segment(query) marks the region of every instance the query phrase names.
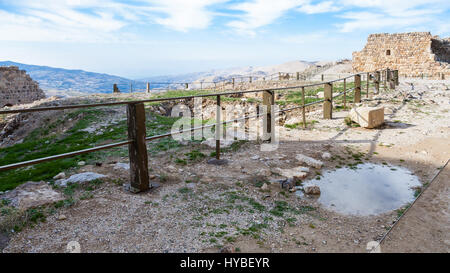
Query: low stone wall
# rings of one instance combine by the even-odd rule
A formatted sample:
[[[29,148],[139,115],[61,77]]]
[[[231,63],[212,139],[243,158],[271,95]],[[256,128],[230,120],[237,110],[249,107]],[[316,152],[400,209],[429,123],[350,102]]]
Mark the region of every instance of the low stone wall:
[[[19,70],[19,68],[15,66],[8,67],[0,67],[0,108],[6,106],[10,106],[19,104],[30,103],[36,100],[40,99],[45,98],[45,94],[39,87],[38,83],[32,80],[25,70]]]
[[[353,52],[353,62],[352,64],[354,72],[373,71],[388,68],[398,70],[401,76],[420,76],[424,75],[428,77],[439,78],[450,78],[450,48],[449,39],[441,39],[437,36],[432,36],[430,32],[413,32],[411,33],[400,33],[390,34],[386,33],[369,35],[367,43],[362,51],[357,52]]]

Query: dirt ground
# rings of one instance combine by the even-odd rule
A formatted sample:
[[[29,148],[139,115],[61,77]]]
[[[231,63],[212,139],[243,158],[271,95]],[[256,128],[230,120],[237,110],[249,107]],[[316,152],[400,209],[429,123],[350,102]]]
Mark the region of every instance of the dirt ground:
[[[228,152],[222,157],[229,160],[229,164],[220,166],[207,164],[205,158],[182,166],[175,163],[175,159],[192,150],[201,150],[205,155],[214,150],[199,144],[193,144],[169,153],[165,152],[149,158],[149,165],[156,178],[152,180],[154,188],[146,193],[130,194],[117,181],[127,181],[128,171],[114,169],[114,164],[103,164],[100,168],[91,164],[78,171],[92,171],[108,175],[107,181],[93,191],[93,198],[77,201],[73,206],[60,209],[45,222],[12,235],[2,252],[66,252],[69,241],[78,241],[82,252],[217,252],[223,245],[233,245],[239,252],[366,252],[367,242],[380,240],[398,219],[398,213],[394,211],[374,216],[357,216],[340,214],[322,207],[316,198],[299,195],[270,186],[268,190],[262,190],[258,185],[262,177],[267,180],[279,178],[270,170],[298,166],[294,156],[299,153],[320,159],[323,152],[329,152],[333,157],[324,161],[324,167],[320,170],[311,169],[306,179],[313,179],[323,171],[335,169],[337,165],[351,162],[351,153],[363,153],[362,161],[406,167],[419,177],[423,184],[429,182],[450,157],[450,82],[428,81],[403,81],[396,91],[373,96],[363,104],[385,106],[385,125],[377,129],[352,128],[343,123],[348,111],[334,111],[332,120],[322,120],[320,110],[308,113],[308,120],[318,121],[307,129],[279,127],[280,137],[279,148],[273,152],[262,152],[258,142],[247,142],[234,152]],[[448,175],[432,185],[392,232],[392,242],[386,241],[381,250],[404,252],[411,251],[428,252],[432,251],[449,252],[448,189]],[[394,241],[411,237],[415,238],[403,244]],[[428,224],[423,226],[418,219],[424,219]],[[418,215],[422,218],[412,219],[409,215]],[[424,244],[431,237],[435,243]],[[437,232],[427,234],[430,227]],[[64,215],[66,220],[58,220],[60,215]],[[415,231],[416,224],[422,227]]]
[[[447,164],[424,193],[420,196],[414,205],[406,212],[402,218],[381,243],[381,252],[421,252],[448,253],[450,244],[450,205],[449,201],[450,191],[450,164]]]

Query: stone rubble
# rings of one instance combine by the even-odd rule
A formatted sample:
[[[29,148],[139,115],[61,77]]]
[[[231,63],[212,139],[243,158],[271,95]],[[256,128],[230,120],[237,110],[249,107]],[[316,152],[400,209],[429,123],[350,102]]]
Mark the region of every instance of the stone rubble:
[[[305,193],[305,194],[316,195],[320,195],[321,191],[320,192],[320,187],[315,185],[311,185],[313,186],[305,186],[303,189]]]
[[[296,158],[300,163],[303,163],[307,165],[315,168],[318,169],[322,168],[323,164],[323,162],[319,160],[317,160],[313,158],[306,156],[302,154],[298,154],[297,153]]]
[[[62,179],[55,181],[56,185],[64,187],[68,185],[66,184],[73,183],[82,183],[87,182],[106,177],[105,175],[92,172],[85,172],[81,173],[75,174],[66,179]]]

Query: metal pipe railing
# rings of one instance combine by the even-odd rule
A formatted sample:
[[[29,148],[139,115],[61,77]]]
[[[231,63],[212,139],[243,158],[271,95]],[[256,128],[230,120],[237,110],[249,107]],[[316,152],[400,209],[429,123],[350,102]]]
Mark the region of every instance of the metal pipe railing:
[[[354,91],[360,91],[361,87],[356,85],[359,81],[355,81],[355,87],[351,89],[346,90],[346,79],[353,77],[360,77],[361,73],[356,73],[349,76],[339,79],[317,83],[287,87],[280,87],[252,90],[239,91],[176,97],[148,99],[142,100],[87,104],[46,107],[42,107],[26,109],[0,110],[0,114],[10,114],[27,113],[41,111],[48,111],[94,107],[114,106],[121,105],[127,105],[128,134],[130,139],[114,143],[42,158],[0,166],[0,171],[5,171],[54,160],[70,157],[125,145],[129,145],[130,159],[130,173],[137,168],[144,168],[148,163],[139,162],[141,166],[134,166],[139,164],[133,162],[139,161],[135,158],[140,156],[130,152],[131,148],[138,153],[147,153],[145,145],[136,150],[135,144],[149,141],[177,134],[194,131],[248,119],[262,117],[276,113],[281,113],[298,109],[304,109],[307,107],[327,101]],[[206,125],[164,134],[145,137],[145,118],[144,103],[192,99],[200,97],[216,97],[218,105],[220,107],[220,96],[262,92],[269,97],[263,100],[269,107],[274,104],[275,91],[281,91],[302,88],[302,105],[279,110],[273,113],[266,113],[243,117],[225,121],[220,121],[219,115],[216,124]],[[315,101],[305,104],[304,93],[305,88],[328,84],[344,80],[344,91],[325,99]],[[132,175],[131,187],[137,191],[148,188],[148,178]],[[220,159],[220,140],[216,140],[216,159]],[[387,89],[387,83],[385,79],[385,87]],[[304,117],[304,126],[306,126],[306,121]],[[398,72],[393,74],[395,78]],[[398,79],[396,79],[395,83],[398,84]],[[385,74],[387,79],[388,73]],[[370,77],[366,79],[369,81]]]

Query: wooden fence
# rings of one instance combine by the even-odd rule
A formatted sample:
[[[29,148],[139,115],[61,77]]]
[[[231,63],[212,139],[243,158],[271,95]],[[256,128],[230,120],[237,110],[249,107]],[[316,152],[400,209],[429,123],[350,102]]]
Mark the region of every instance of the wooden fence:
[[[380,86],[384,85],[384,90],[393,89],[398,85],[398,70],[387,70],[359,73],[331,81],[295,86],[232,92],[227,92],[190,96],[178,97],[104,103],[72,105],[49,107],[40,107],[27,109],[7,110],[0,111],[0,115],[7,114],[15,114],[31,112],[98,107],[105,106],[126,105],[127,111],[128,139],[124,141],[52,156],[0,166],[0,171],[5,171],[49,161],[65,158],[121,146],[128,145],[130,165],[130,191],[135,192],[147,191],[150,186],[149,180],[148,157],[146,142],[161,138],[211,127],[219,128],[224,124],[232,123],[238,121],[262,117],[269,123],[264,132],[273,137],[274,132],[270,128],[271,114],[271,110],[252,116],[246,116],[222,122],[220,114],[216,115],[216,123],[212,125],[207,125],[154,136],[146,137],[145,110],[144,103],[193,99],[197,97],[216,97],[217,106],[221,106],[221,96],[226,96],[250,93],[262,93],[264,105],[269,109],[275,104],[275,93],[283,90],[302,89],[302,105],[279,110],[276,112],[285,112],[297,109],[302,109],[303,126],[306,125],[305,108],[316,104],[323,103],[323,119],[331,119],[333,111],[333,99],[340,96],[344,95],[344,107],[346,107],[346,95],[354,91],[354,103],[361,103],[361,89],[366,89],[367,97],[369,92],[369,82],[373,81],[376,92],[380,92]],[[305,88],[324,85],[324,99],[305,104]],[[343,80],[343,92],[333,95],[333,84]],[[216,159],[220,161],[220,141],[216,133]],[[355,88],[347,89],[346,81],[353,78]],[[367,80],[366,86],[361,86],[361,76],[365,76]]]

